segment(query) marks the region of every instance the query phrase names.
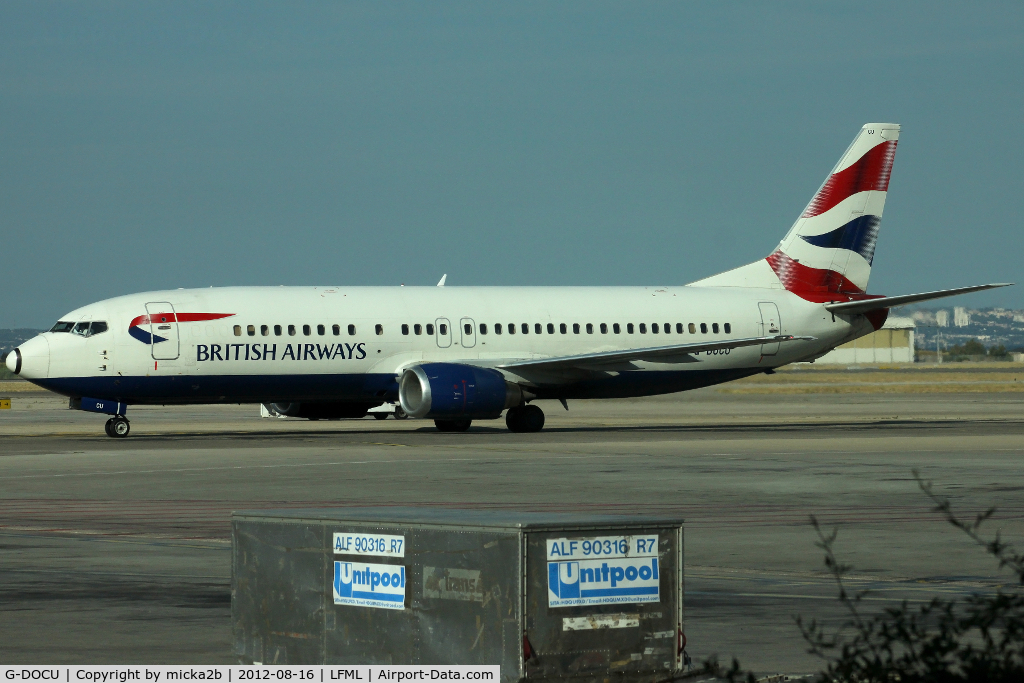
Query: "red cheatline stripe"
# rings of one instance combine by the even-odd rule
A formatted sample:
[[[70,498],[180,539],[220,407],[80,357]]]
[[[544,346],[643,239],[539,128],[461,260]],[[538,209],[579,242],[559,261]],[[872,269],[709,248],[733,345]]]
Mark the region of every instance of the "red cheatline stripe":
[[[822,214],[854,194],[869,190],[886,191],[889,183],[897,142],[889,141],[875,146],[861,157],[858,161],[841,171],[830,176],[806,209],[802,217],[806,218]]]
[[[154,313],[156,314],[138,316],[131,321],[129,328],[141,324],[149,324],[154,320],[161,322],[195,322],[216,320],[232,316],[236,314],[212,313]],[[161,319],[166,317],[166,321]]]

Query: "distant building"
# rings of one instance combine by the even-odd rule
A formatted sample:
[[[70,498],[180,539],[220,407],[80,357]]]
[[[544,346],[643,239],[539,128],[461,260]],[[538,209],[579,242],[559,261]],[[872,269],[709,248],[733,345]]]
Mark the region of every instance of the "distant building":
[[[915,324],[913,319],[906,317],[890,317],[881,329],[854,341],[842,345],[817,360],[815,364],[826,364],[831,363],[848,365],[866,363],[909,363],[914,362]]]
[[[935,313],[936,326],[941,327],[948,327],[949,323],[949,318],[948,311],[944,310],[940,310]]]
[[[954,325],[957,327],[965,327],[970,325],[970,315],[964,307],[954,307]]]

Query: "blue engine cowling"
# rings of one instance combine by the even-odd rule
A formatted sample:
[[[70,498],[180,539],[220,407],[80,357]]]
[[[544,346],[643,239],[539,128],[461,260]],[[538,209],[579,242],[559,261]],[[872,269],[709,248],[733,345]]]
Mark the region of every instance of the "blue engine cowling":
[[[522,400],[522,393],[518,385],[507,382],[502,374],[496,370],[460,364],[444,363],[427,363],[407,368],[399,381],[399,400],[404,411],[412,418],[455,419],[496,419],[505,408],[520,404]]]

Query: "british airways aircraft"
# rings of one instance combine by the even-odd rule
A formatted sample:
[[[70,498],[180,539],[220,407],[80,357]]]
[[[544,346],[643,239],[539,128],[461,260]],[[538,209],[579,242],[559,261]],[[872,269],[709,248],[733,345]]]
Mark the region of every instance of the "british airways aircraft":
[[[398,415],[432,419],[440,431],[466,431],[473,420],[504,419],[512,432],[536,432],[544,426],[544,414],[534,400],[633,397],[677,392],[727,382],[796,362],[814,360],[839,345],[881,328],[890,307],[1003,286],[992,284],[900,296],[868,295],[866,291],[900,130],[898,124],[866,124],[776,249],[764,259],[681,287],[236,287],[148,292],[109,299],[71,311],[46,332],[22,344],[7,357],[9,370],[44,388],[70,397],[70,407],[110,415],[105,428],[110,437],[128,436],[127,406],[135,404],[263,403],[282,415],[312,419],[357,418],[385,402],[398,402]]]

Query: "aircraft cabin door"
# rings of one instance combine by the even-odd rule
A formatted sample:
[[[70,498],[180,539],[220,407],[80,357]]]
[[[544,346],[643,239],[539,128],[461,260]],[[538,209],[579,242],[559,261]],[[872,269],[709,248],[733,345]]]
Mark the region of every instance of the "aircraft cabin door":
[[[781,334],[781,322],[778,309],[774,303],[768,302],[761,302],[758,304],[761,317],[761,336],[772,336]],[[780,344],[777,342],[768,344],[762,344],[761,349],[761,355],[764,356],[774,355],[778,352]]]
[[[449,320],[445,318],[439,318],[435,320],[436,332],[436,341],[439,348],[447,348],[451,346],[452,342],[452,334]]]
[[[151,344],[152,358],[156,360],[176,360],[179,356],[179,332],[175,312],[172,305],[168,302],[153,302],[145,304],[150,323]]]
[[[476,333],[474,320],[470,318],[462,318],[460,322],[461,328],[461,332],[462,346],[466,348],[474,347],[476,342]]]

